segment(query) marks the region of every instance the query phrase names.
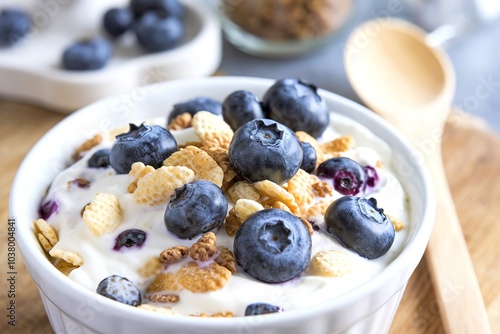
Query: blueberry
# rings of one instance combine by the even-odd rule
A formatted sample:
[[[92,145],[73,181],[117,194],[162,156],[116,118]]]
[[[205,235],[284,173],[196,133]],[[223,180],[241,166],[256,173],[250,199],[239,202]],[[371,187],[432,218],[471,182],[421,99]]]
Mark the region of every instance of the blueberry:
[[[371,166],[365,166],[364,169],[367,176],[366,187],[369,189],[373,189],[377,187],[378,185],[379,180],[379,176],[375,168]]]
[[[184,27],[182,22],[178,17],[172,16],[164,17],[155,12],[146,12],[137,22],[135,26],[136,39],[146,52],[159,52],[171,49],[180,43],[184,35]]]
[[[115,239],[115,244],[112,250],[119,251],[124,247],[128,248],[135,247],[140,248],[145,243],[147,235],[143,230],[137,229],[128,229],[120,233]]]
[[[129,280],[127,278],[116,275],[112,275],[107,277],[100,282],[96,290],[97,293],[103,296],[122,303],[133,306],[137,306],[141,305],[142,301],[141,294],[138,288]]]
[[[278,209],[264,209],[253,214],[244,221],[235,236],[233,244],[234,255],[237,262],[248,274],[260,281],[271,283],[279,283],[288,281],[300,275],[309,263],[312,243],[311,238],[306,228],[299,218],[289,212]]]
[[[268,117],[286,125],[294,131],[304,131],[317,138],[322,135],[329,123],[329,111],[324,100],[317,94],[317,88],[313,84],[297,79],[288,78],[286,79],[278,80],[275,84],[268,89],[263,98],[263,104],[267,109]]]
[[[131,28],[134,22],[134,16],[132,11],[128,8],[111,8],[104,13],[103,20],[103,25],[104,29],[111,37],[116,38],[120,36],[126,32],[130,28]]]
[[[300,167],[301,168],[305,171],[309,173],[311,173],[315,170],[317,161],[317,155],[315,150],[312,145],[306,142],[301,142],[302,152],[303,150],[303,156],[302,163]]]
[[[45,220],[47,220],[51,216],[59,211],[59,203],[54,199],[50,199],[41,203],[39,208],[38,211],[39,217]]]
[[[112,46],[106,39],[98,38],[77,42],[69,46],[63,53],[62,60],[63,68],[67,70],[85,71],[90,70],[95,70],[103,68],[107,63],[111,57],[112,53]]]
[[[174,195],[167,205],[164,216],[164,221],[167,228],[173,234],[182,239],[191,239],[201,234],[221,226],[227,214],[228,204],[226,197],[220,188],[212,182],[204,180],[197,180],[176,189]]]
[[[330,205],[325,213],[325,220],[327,227],[327,232],[333,236],[345,247],[356,252],[361,256],[370,259],[378,258],[386,253],[393,243],[395,236],[395,230],[393,224],[384,213],[382,209],[377,207],[377,201],[373,198],[368,199],[361,197],[345,196],[336,200]]]
[[[27,15],[23,12],[19,10],[11,8],[1,10],[0,15],[0,47],[5,46],[7,47],[15,45],[17,43],[29,33],[31,29],[31,22]]]
[[[169,115],[168,120],[169,124],[175,117],[184,113],[189,113],[192,117],[199,111],[207,111],[213,114],[218,115],[222,115],[222,106],[220,102],[211,98],[205,97],[200,96],[174,105],[173,109]]]
[[[333,180],[333,186],[336,191],[344,195],[356,195],[364,192],[367,180],[367,175],[364,168],[355,161],[346,157],[335,157],[322,162],[317,169],[317,176]]]
[[[245,316],[261,315],[263,314],[276,313],[281,312],[284,310],[279,306],[274,305],[267,303],[254,303],[247,306],[245,312]]]
[[[252,92],[245,90],[239,90],[232,93],[225,98],[222,104],[222,114],[225,122],[229,124],[231,128],[235,131],[242,125],[250,120],[263,118],[265,117],[260,103],[257,97]]]
[[[244,124],[235,132],[228,151],[230,163],[237,172],[245,178],[253,182],[259,181],[267,179],[279,184],[283,184],[293,177],[300,167],[302,162],[303,154],[301,146],[299,141],[295,134],[287,127],[275,121],[267,119],[257,119]]]
[[[110,164],[118,174],[125,174],[129,172],[134,162],[141,162],[152,167],[157,168],[161,167],[164,160],[177,150],[177,142],[171,133],[166,129],[158,125],[150,126],[143,124],[137,126],[131,123],[129,132],[117,136],[115,142],[111,148],[110,157],[109,155]]]
[[[154,11],[159,13],[165,17],[169,16],[173,16],[181,18],[185,16],[185,11],[179,0],[130,0],[130,8],[134,13],[136,17],[140,17],[144,14],[149,11]]]
[[[111,150],[109,149],[101,149],[94,152],[87,162],[88,167],[93,168],[104,168],[109,166],[109,157]]]

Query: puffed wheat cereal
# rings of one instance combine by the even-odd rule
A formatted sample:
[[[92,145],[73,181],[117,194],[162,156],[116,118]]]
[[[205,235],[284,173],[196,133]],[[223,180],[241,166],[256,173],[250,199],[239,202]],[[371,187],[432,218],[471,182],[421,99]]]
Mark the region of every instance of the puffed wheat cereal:
[[[137,183],[139,179],[143,177],[147,174],[152,172],[156,170],[155,169],[154,167],[148,165],[144,165],[144,163],[140,162],[136,162],[131,165],[131,169],[128,174],[134,177],[134,181],[129,185],[128,190],[129,193],[133,193],[137,188]]]
[[[54,246],[58,241],[58,237],[55,229],[43,219],[38,219],[34,221],[34,226],[36,231],[45,238],[46,241],[52,246]],[[40,241],[40,236],[39,239]]]
[[[259,201],[261,195],[250,182],[246,181],[238,181],[232,186],[228,189],[228,194],[230,198],[234,203],[241,199],[247,199],[257,201]]]
[[[152,294],[146,296],[151,302],[162,303],[169,303],[174,304],[179,302],[181,298],[177,295],[173,294]]]
[[[181,166],[163,166],[152,172],[147,174],[138,180],[137,184],[137,188],[133,193],[135,202],[141,204],[147,204],[151,206],[167,202],[174,193],[176,188],[178,188],[189,182],[193,181],[195,177],[195,173],[187,167]]]
[[[94,196],[90,204],[86,206],[83,215],[83,221],[92,233],[97,236],[111,232],[119,226],[121,222],[122,212],[118,197],[112,194],[104,193],[96,193]]]
[[[345,275],[350,274],[353,270],[353,260],[351,256],[347,253],[341,251],[333,250],[329,250],[327,251],[321,251],[316,253],[311,260],[309,264],[309,270],[312,275],[332,277],[341,277]]]
[[[311,186],[313,190],[319,198],[320,197],[326,197],[331,196],[335,193],[333,193],[333,188],[328,182],[319,180],[321,181],[313,183]]]
[[[222,117],[218,116],[206,111],[199,111],[193,116],[192,123],[195,133],[204,146],[211,147],[220,147],[228,149],[233,136],[233,131],[229,125],[223,121]]]
[[[83,265],[83,261],[81,257],[77,254],[73,252],[67,251],[60,249],[52,248],[49,252],[50,255],[55,258],[61,259],[74,266],[78,267],[82,265]]]
[[[297,173],[288,181],[288,187],[287,185],[288,192],[292,194],[301,211],[304,212],[311,205],[314,200],[315,196],[310,185],[310,178],[309,173],[300,168]]]
[[[237,200],[233,208],[236,215],[241,222],[245,221],[248,217],[252,215],[258,211],[263,210],[264,208],[261,204],[253,200],[247,199],[242,198],[242,199]]]
[[[269,180],[261,180],[263,181],[254,182],[253,185],[262,196],[269,197],[270,199],[274,199],[282,202],[289,208],[292,213],[297,214],[299,213],[299,208],[297,204],[293,195],[286,190],[281,187],[277,184]]]
[[[222,169],[210,155],[203,150],[194,146],[188,146],[175,152],[166,159],[163,163],[164,166],[185,166],[192,170],[195,174],[195,179],[201,179],[211,181],[220,187],[223,183],[224,173]]]
[[[321,145],[321,148],[324,153],[334,154],[337,152],[345,152],[350,150],[354,148],[355,146],[355,141],[353,137],[349,135],[344,135],[346,136],[341,136],[332,140]]]

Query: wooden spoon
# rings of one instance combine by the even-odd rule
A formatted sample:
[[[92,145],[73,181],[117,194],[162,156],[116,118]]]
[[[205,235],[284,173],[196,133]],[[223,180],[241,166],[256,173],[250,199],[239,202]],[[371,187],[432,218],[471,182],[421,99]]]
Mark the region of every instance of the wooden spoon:
[[[437,201],[435,222],[425,255],[446,333],[476,333],[489,334],[491,330],[482,296],[448,186],[441,158],[441,136],[447,116],[451,108],[455,85],[455,76],[452,65],[447,56],[441,49],[427,46],[425,32],[410,23],[396,19],[380,19],[369,21],[358,27],[349,38],[345,50],[344,59],[348,78],[354,90],[367,106],[391,122],[415,144],[415,156],[425,162],[433,178]]]

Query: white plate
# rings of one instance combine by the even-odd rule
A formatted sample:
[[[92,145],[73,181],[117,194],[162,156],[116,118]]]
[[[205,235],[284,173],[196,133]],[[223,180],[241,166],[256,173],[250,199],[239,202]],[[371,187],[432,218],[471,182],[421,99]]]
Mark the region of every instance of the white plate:
[[[60,65],[63,51],[69,45],[79,39],[95,36],[105,36],[101,26],[101,20],[104,12],[111,7],[122,7],[127,5],[130,0],[2,0],[0,10],[7,7],[13,7],[25,9],[34,25],[32,33],[20,43],[11,48],[0,48],[0,97],[30,101],[63,112],[68,113],[103,97],[128,91],[134,87],[172,79],[198,77],[212,74],[219,66],[222,53],[220,25],[217,17],[205,1],[189,0],[181,0],[186,9],[186,35],[180,46],[171,50],[153,54],[146,54],[135,41],[135,37],[130,34],[115,44],[113,57],[104,69],[90,72],[65,71]]]

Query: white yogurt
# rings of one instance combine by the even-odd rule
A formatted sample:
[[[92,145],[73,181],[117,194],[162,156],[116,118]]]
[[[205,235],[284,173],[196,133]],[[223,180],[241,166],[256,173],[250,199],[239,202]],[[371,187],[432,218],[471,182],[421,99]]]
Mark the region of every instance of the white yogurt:
[[[60,173],[53,182],[46,197],[59,202],[59,211],[46,220],[59,232],[59,241],[54,247],[81,255],[84,264],[70,273],[69,278],[93,291],[101,280],[110,275],[119,275],[129,278],[142,292],[155,277],[142,277],[138,272],[150,258],[157,257],[164,249],[179,245],[191,246],[197,239],[183,240],[176,237],[166,229],[163,219],[166,203],[155,206],[136,204],[127,189],[134,178],[128,175],[116,175],[112,168],[98,169],[87,167],[87,159],[98,149],[111,147],[112,141],[105,140],[77,162]],[[408,236],[408,227],[397,233],[395,240],[389,251],[380,258],[368,260],[344,248],[332,237],[320,231],[314,231],[312,238],[312,255],[321,250],[340,250],[350,254],[353,261],[353,270],[350,274],[335,278],[310,275],[307,270],[298,278],[282,284],[267,284],[251,278],[240,269],[222,289],[207,293],[178,292],[181,302],[171,306],[173,310],[186,315],[200,313],[232,312],[236,315],[243,315],[247,305],[257,302],[266,302],[281,306],[285,311],[305,307],[331,299],[362,284],[378,274],[401,252]],[[377,169],[380,179],[379,188],[366,196],[376,198],[379,206],[392,216],[409,223],[408,202],[405,192],[389,168],[391,164],[391,151],[388,145],[375,136],[367,129],[347,118],[336,115],[329,128],[320,140],[328,140],[341,135],[350,134],[355,138],[357,145],[354,152],[362,165],[374,166],[378,160],[384,164],[384,169]],[[91,233],[81,218],[81,209],[89,203],[97,192],[111,193],[118,197],[123,213],[122,223],[115,231],[98,237]],[[147,232],[147,239],[143,247],[114,251],[115,238],[120,232],[133,227]],[[232,250],[233,239],[222,228],[217,231],[217,247],[225,246]],[[171,132],[179,143],[196,140],[192,129]],[[68,187],[68,182],[82,177],[90,181],[90,188]],[[191,259],[187,258],[178,264],[169,266],[166,271],[173,272]],[[324,224],[323,217],[318,217],[319,226]],[[341,196],[337,193],[332,200]],[[144,297],[142,302],[148,302]]]

